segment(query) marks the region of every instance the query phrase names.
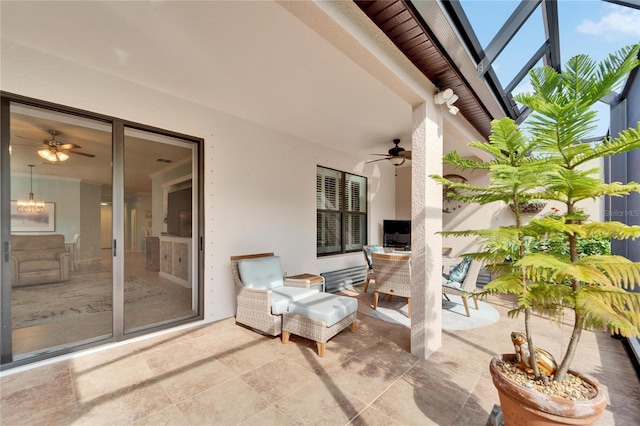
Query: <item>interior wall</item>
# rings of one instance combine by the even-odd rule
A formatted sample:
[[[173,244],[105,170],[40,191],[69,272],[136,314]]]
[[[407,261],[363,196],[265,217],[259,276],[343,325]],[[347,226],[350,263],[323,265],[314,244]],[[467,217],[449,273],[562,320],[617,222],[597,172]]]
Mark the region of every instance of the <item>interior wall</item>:
[[[204,158],[204,180],[205,242],[204,270],[205,320],[217,320],[235,315],[235,296],[229,261],[231,255],[271,251],[282,257],[283,268],[289,275],[305,272],[317,273],[365,263],[361,253],[317,258],[315,242],[316,214],[315,174],[317,164],[369,177],[369,236],[372,241],[381,239],[380,230],[374,224],[394,215],[395,197],[393,169],[377,163],[365,165],[363,160],[260,126],[240,118],[110,76],[3,39],[1,52],[2,90],[13,93],[100,113],[203,138],[205,143]]]
[[[412,206],[411,199],[411,166],[407,167],[397,167],[395,170],[395,185],[396,189],[395,212],[395,217],[388,219],[406,220],[410,220],[412,216],[411,207]]]
[[[74,234],[80,234],[80,249],[78,252],[78,260],[83,260],[100,259],[101,255],[101,238],[100,229],[97,225],[100,219],[100,211],[101,189],[100,185],[80,182],[80,198],[81,202],[78,207],[80,216],[79,226],[76,231],[76,225],[72,225],[72,230],[74,230]],[[71,241],[74,239],[72,235]]]

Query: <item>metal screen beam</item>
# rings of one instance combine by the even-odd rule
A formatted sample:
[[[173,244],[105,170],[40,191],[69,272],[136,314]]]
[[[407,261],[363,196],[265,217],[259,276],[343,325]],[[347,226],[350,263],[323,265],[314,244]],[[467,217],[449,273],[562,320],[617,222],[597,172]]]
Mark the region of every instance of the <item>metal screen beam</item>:
[[[518,31],[524,24],[541,2],[542,0],[529,1],[523,0],[514,11],[503,26],[489,44],[485,50],[485,55],[478,65],[478,74],[481,78],[491,66],[491,65],[512,39]]]

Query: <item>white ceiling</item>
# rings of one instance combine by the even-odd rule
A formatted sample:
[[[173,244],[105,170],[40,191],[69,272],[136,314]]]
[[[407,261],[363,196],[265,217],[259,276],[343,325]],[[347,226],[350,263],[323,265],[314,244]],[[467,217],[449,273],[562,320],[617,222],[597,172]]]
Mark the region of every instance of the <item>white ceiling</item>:
[[[358,49],[352,50],[349,58],[316,31],[328,34],[336,30],[323,23],[328,21],[321,9],[310,3],[296,4],[313,12],[310,19],[317,23],[312,29],[278,3],[261,1],[232,2],[204,1],[189,2],[129,1],[35,2],[2,0],[1,5],[1,34],[3,38],[169,94],[229,113],[312,142],[368,159],[370,153],[385,153],[392,145],[392,138],[402,138],[401,146],[410,149],[411,125],[411,105],[400,89],[358,66]],[[362,16],[362,25],[372,25],[358,9],[354,14]]]

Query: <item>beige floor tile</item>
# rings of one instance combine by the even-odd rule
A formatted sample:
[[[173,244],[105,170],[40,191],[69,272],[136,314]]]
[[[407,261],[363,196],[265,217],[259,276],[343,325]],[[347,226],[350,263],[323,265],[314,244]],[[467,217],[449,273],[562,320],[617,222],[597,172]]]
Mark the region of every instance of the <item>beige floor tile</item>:
[[[164,389],[173,402],[177,403],[218,385],[236,376],[234,372],[217,359],[203,358],[202,359],[174,370],[169,370],[155,377]]]
[[[141,356],[133,354],[131,355],[118,358],[98,364],[93,365],[89,368],[82,368],[76,369],[72,366],[72,372],[74,379],[74,385],[78,402],[84,404],[96,399],[108,398],[119,391],[135,386],[152,378],[153,374],[147,364]]]
[[[366,363],[382,366],[389,370],[394,375],[400,376],[407,372],[419,359],[411,354],[409,350],[392,342],[386,341],[374,345],[358,353],[355,357]]]
[[[84,354],[79,354],[70,361],[70,369],[73,375],[78,375],[87,373],[97,369],[103,368],[106,366],[113,363],[124,360],[137,354],[136,348],[132,345],[128,344],[124,344],[124,345],[113,347],[106,350],[99,350],[95,352]]]
[[[194,342],[190,340],[176,343],[172,345],[167,345],[157,349],[144,351],[140,354],[147,363],[154,375],[160,375],[164,373],[173,371],[192,364],[196,363],[201,360],[207,360],[200,351],[200,347]]]
[[[286,415],[279,411],[273,406],[269,406],[264,410],[256,414],[252,417],[246,421],[242,423],[242,426],[294,426],[295,424]]]
[[[379,399],[372,403],[374,407],[401,424],[406,425],[450,425],[458,414],[462,407],[462,402],[459,394],[453,399],[449,389],[415,387],[403,380],[395,382]]]
[[[278,401],[288,395],[297,391],[317,376],[309,370],[290,360],[277,359],[256,369],[250,371],[240,376],[241,379],[264,398],[271,403]]]
[[[315,342],[293,335],[289,344],[283,345],[279,337],[268,337],[236,324],[232,318],[88,354],[78,354],[74,359],[0,377],[1,425],[61,425],[134,424],[157,425],[170,424],[323,425],[394,425],[484,425],[498,397],[487,368],[492,354],[513,352],[509,331],[521,329],[522,319],[506,319],[506,313],[513,305],[509,298],[493,298],[489,301],[502,313],[498,323],[479,329],[442,332],[442,346],[427,360],[420,361],[410,353],[410,329],[359,315],[357,332],[344,331],[329,341],[325,358],[318,358]],[[640,424],[640,384],[620,342],[604,333],[585,332],[574,364],[577,370],[595,376],[604,387],[609,404],[597,426]],[[534,321],[551,331],[538,339],[541,347],[556,348],[567,335],[567,330],[550,327],[546,319],[535,316]],[[23,329],[24,337],[47,337],[43,329]],[[69,337],[77,332],[69,325]]]
[[[170,405],[170,406],[138,420],[132,423],[137,426],[188,426],[190,424],[180,411],[175,405]]]
[[[435,386],[447,390],[451,389],[463,392],[470,393],[474,388],[480,379],[483,370],[478,370],[472,373],[466,370],[460,369],[453,365],[442,363],[437,363],[428,359],[418,361],[414,367],[401,377],[415,387],[428,387]]]
[[[366,404],[343,390],[329,377],[325,375],[317,378],[298,391],[288,396],[276,403],[275,407],[284,413],[297,424],[302,425],[342,425],[346,424],[365,408]]]
[[[348,425],[357,426],[401,426],[402,424],[397,422],[372,406],[369,406],[354,419]]]
[[[215,333],[205,333],[197,332],[190,335],[194,341],[200,346],[203,351],[209,355],[219,356],[221,358],[241,349],[258,345],[265,339],[269,339],[269,337],[262,336],[259,334],[245,329],[239,326],[233,326],[231,327],[222,327]]]
[[[327,379],[332,381],[338,388],[356,397],[367,404],[371,403],[378,397],[396,381],[399,380],[399,376],[391,373],[387,367],[373,363],[366,363],[355,357],[348,360],[344,363],[330,370],[327,375]]]
[[[353,356],[353,351],[349,350],[340,350],[336,343],[330,340],[327,344],[325,354],[322,358],[318,356],[316,345],[298,344],[294,344],[297,350],[283,356],[285,359],[293,361],[318,375],[323,375],[333,368],[343,363]],[[294,345],[291,341],[289,344]]]
[[[64,382],[70,382],[71,378],[70,365],[70,361],[62,361],[35,368],[12,374],[8,374],[0,378],[0,397],[7,398],[13,393],[43,386],[53,383],[60,384]]]
[[[76,412],[76,404],[73,387],[69,375],[61,373],[46,376],[46,380],[37,381],[32,378],[29,382],[32,386],[21,386],[17,383],[9,384],[6,392],[4,382],[1,386],[0,410],[2,424],[11,425],[34,424],[40,424],[54,418],[58,419],[75,418]]]
[[[105,393],[85,403],[80,404],[78,414],[78,423],[89,425],[120,425],[131,424],[136,421],[147,417],[172,405],[172,403],[160,385],[149,382],[140,381],[134,385],[123,387],[111,393]]]
[[[267,401],[245,383],[238,378],[236,378],[205,391],[176,405],[191,424],[239,424],[263,410],[269,405]]]
[[[161,350],[179,343],[191,341],[191,337],[182,330],[144,339],[132,343],[133,347],[142,354],[146,354],[157,350]]]
[[[275,360],[282,359],[282,355],[263,341],[252,341],[250,343],[217,356],[220,362],[227,366],[229,369],[237,374],[241,374],[263,366]]]
[[[271,339],[265,340],[265,343],[274,350],[284,356],[297,352],[301,351],[301,348],[308,347],[315,349],[316,347],[316,343],[308,339],[298,336],[294,335],[290,335],[289,342],[283,345],[281,335]]]

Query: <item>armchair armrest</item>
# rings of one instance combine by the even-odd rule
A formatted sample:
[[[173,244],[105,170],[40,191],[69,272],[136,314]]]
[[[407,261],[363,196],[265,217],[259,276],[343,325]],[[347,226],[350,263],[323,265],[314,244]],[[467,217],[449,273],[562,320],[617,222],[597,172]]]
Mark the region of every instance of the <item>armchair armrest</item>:
[[[63,260],[68,258],[70,262],[72,256],[70,255],[72,254],[66,251],[61,251],[56,254],[56,257],[58,261],[63,261]]]
[[[270,312],[271,308],[271,290],[249,288],[244,286],[237,294],[237,305],[264,312]]]

